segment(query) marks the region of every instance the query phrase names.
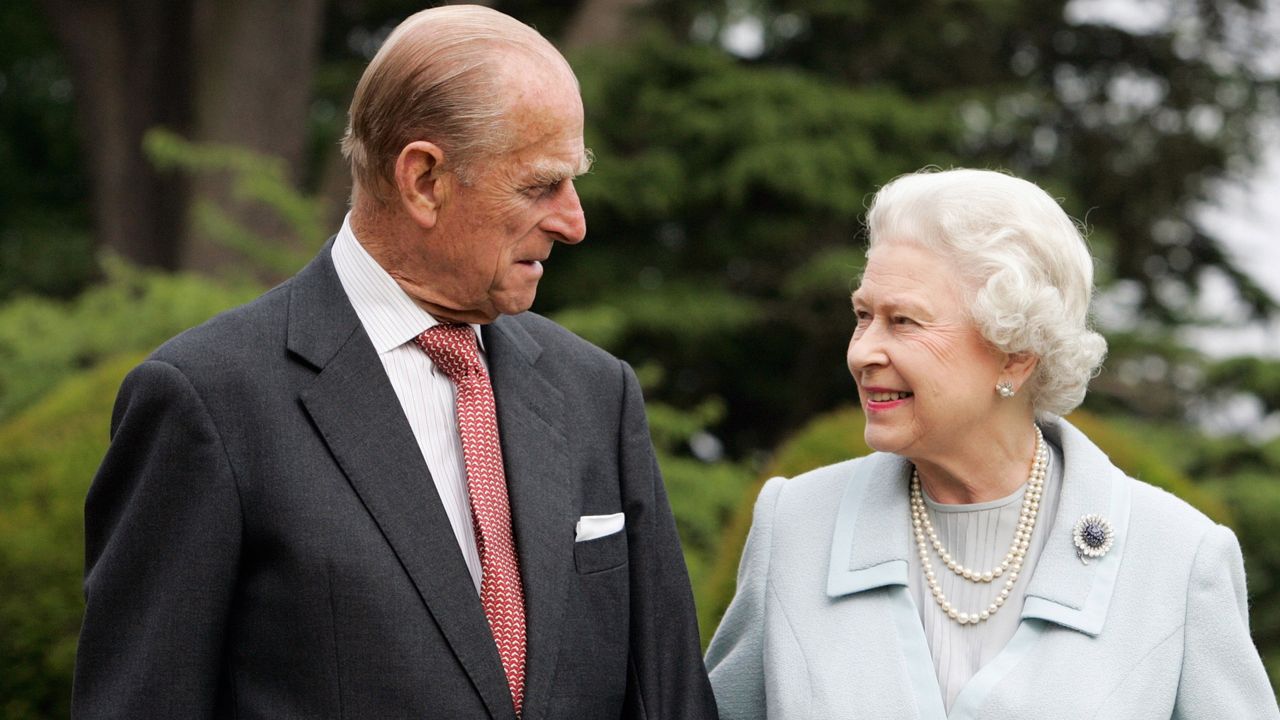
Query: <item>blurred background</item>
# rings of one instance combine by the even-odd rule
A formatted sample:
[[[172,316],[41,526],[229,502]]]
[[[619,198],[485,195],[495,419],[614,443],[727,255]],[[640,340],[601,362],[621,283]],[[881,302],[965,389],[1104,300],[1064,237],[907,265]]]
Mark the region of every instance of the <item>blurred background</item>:
[[[737,562],[759,481],[865,453],[856,396],[842,357],[853,323],[847,299],[863,266],[862,214],[878,185],[926,165],[1003,168],[1041,184],[1085,225],[1098,266],[1097,322],[1110,341],[1111,354],[1074,421],[1131,474],[1174,492],[1237,531],[1246,552],[1254,636],[1276,685],[1280,672],[1280,321],[1280,0],[513,0],[487,3],[534,25],[566,51],[581,80],[595,169],[578,183],[590,230],[583,247],[555,251],[536,308],[635,365],[645,385],[653,434],[685,544],[705,638],[709,637],[732,593]],[[350,185],[337,145],[356,78],[392,27],[423,4],[387,0],[8,0],[0,4],[0,718],[65,718],[81,610],[82,500],[106,445],[111,404],[123,373],[164,339],[289,277],[339,227]]]

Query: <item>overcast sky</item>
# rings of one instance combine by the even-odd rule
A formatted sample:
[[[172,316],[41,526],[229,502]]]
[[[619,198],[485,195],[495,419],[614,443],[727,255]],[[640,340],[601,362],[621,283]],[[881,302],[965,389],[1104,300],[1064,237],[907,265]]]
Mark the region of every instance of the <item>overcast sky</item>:
[[[1229,188],[1220,193],[1217,205],[1206,209],[1201,217],[1203,223],[1223,239],[1228,251],[1242,269],[1251,275],[1258,284],[1280,301],[1280,139],[1273,137],[1255,177],[1245,187]],[[1204,351],[1217,356],[1252,354],[1280,357],[1280,320],[1266,325],[1255,325],[1234,329],[1201,330],[1190,334]],[[1210,309],[1227,308],[1233,296],[1209,282],[1205,288],[1204,303]]]

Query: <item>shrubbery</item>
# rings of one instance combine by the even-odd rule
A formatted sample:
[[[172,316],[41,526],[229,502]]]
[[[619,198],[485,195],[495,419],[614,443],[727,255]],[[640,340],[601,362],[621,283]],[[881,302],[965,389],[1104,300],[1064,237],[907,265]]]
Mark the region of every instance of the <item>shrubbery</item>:
[[[261,292],[261,288],[250,283],[232,284],[218,282],[193,274],[171,274],[139,270],[120,262],[106,262],[107,279],[69,301],[21,296],[0,306],[0,422],[37,399],[71,373],[93,367],[106,358],[122,353],[149,351],[168,338],[207,319],[218,311],[245,302]]]
[[[16,418],[0,425],[0,629],[0,699],[0,720],[68,717],[70,683],[83,604],[83,503],[88,484],[107,447],[108,422],[115,391],[126,372],[141,356],[128,356],[73,375]]]

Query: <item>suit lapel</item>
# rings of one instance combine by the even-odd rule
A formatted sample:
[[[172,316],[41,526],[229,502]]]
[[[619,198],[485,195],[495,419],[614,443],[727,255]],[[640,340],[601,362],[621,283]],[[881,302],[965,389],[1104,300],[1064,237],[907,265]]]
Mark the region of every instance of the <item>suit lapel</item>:
[[[573,563],[575,510],[568,479],[568,456],[564,425],[564,393],[549,383],[537,366],[542,348],[515,319],[503,317],[484,328],[484,341],[496,400],[500,435],[525,598],[527,633],[527,665],[523,720],[535,720],[545,713],[559,647],[569,573]]]
[[[407,573],[450,646],[494,717],[512,717],[510,695],[496,648],[468,572],[418,446],[384,370],[342,288],[330,259],[330,244],[291,284],[288,349],[319,371],[314,381],[299,397],[326,444]]]

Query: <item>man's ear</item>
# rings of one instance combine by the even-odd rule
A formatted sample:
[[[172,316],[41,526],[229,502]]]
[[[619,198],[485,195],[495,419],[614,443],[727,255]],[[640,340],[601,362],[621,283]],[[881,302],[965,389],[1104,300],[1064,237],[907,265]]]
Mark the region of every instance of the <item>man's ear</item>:
[[[424,228],[432,228],[435,224],[441,207],[447,199],[448,191],[447,173],[443,172],[444,151],[438,146],[428,141],[415,141],[406,145],[397,157],[394,172],[397,195],[405,212]]]
[[[1029,352],[1019,352],[1006,355],[1005,363],[1000,378],[1009,381],[1013,386],[1015,390],[1019,390],[1035,370],[1038,365],[1039,357]]]

